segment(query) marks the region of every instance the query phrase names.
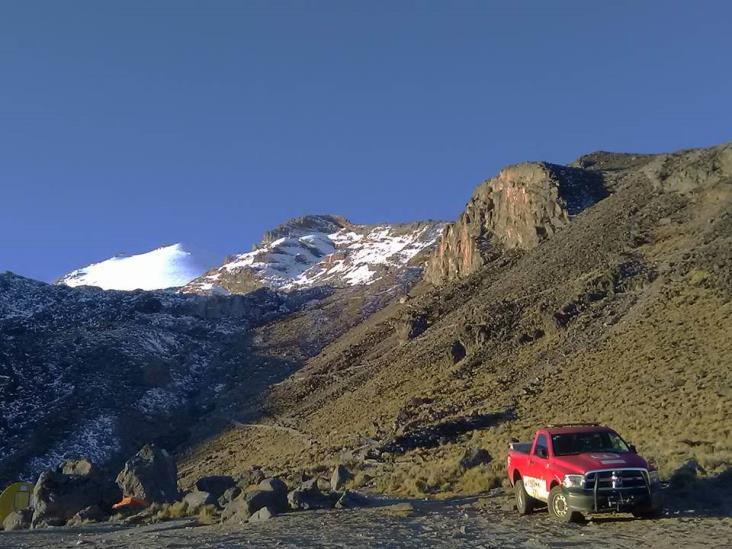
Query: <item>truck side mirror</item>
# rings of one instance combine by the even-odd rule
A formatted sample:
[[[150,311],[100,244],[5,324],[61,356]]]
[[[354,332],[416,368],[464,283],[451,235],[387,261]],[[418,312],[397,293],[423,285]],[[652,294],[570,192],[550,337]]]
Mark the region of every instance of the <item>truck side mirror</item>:
[[[638,453],[637,452],[635,445],[631,444],[629,446],[630,452],[634,453]]]
[[[547,458],[547,449],[543,447],[539,447],[537,448],[536,449],[536,455],[541,458]]]

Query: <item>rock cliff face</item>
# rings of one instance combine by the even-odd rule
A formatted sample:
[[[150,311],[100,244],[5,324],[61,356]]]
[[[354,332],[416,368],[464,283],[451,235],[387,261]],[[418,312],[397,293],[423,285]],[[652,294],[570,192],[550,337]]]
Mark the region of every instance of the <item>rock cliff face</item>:
[[[597,173],[578,168],[531,162],[506,167],[495,177],[479,185],[458,220],[445,228],[439,243],[428,262],[424,278],[436,285],[469,275],[482,267],[504,249],[531,249],[569,223],[570,218],[596,202],[606,195],[601,176]]]

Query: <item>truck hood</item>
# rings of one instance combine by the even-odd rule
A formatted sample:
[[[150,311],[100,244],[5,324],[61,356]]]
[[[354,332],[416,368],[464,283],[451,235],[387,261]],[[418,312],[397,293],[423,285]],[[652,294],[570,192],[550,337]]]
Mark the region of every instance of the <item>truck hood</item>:
[[[640,456],[634,453],[593,452],[554,457],[555,464],[564,469],[566,474],[583,474],[588,471],[594,470],[622,468],[631,467],[648,468],[647,462]]]

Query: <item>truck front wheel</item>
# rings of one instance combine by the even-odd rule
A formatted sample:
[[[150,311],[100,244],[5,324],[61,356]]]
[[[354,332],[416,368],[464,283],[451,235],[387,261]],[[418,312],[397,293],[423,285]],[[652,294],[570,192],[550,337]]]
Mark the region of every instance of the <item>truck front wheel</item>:
[[[574,522],[579,522],[583,518],[581,513],[571,510],[566,497],[562,490],[561,486],[555,486],[550,491],[547,504],[550,516],[556,520],[567,523]]]
[[[523,481],[520,479],[515,482],[514,487],[516,501],[516,505],[519,515],[526,515],[532,512],[534,505],[534,500],[529,496],[524,487]]]

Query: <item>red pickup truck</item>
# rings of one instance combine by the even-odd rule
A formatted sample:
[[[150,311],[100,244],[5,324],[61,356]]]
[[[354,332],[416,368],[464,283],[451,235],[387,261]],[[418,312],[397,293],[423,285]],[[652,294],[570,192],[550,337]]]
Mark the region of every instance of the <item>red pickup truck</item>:
[[[559,521],[570,522],[582,520],[584,513],[598,513],[606,511],[631,512],[636,516],[656,516],[662,508],[658,472],[612,429],[596,424],[568,424],[538,429],[533,442],[511,443],[507,460],[507,472],[515,493],[517,510],[521,514],[529,514],[540,501],[546,503],[551,516]]]

